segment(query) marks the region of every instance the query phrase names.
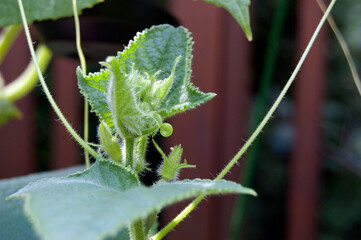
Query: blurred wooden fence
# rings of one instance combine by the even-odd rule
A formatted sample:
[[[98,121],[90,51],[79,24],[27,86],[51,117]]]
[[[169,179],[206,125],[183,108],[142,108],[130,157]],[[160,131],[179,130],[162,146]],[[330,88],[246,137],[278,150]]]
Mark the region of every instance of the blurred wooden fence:
[[[213,178],[235,153],[248,136],[248,127],[249,113],[252,106],[252,71],[257,70],[252,64],[252,43],[247,42],[238,25],[224,10],[209,5],[201,1],[172,0],[169,9],[185,27],[189,28],[195,39],[192,80],[202,91],[218,93],[217,97],[195,111],[191,111],[171,119],[175,127],[174,135],[166,142],[167,147],[182,143],[185,150],[184,157],[197,166],[197,171],[184,171],[180,178]],[[288,214],[286,239],[292,240],[317,239],[317,213],[319,185],[320,139],[320,119],[326,63],[322,47],[325,43],[325,34],[322,32],[296,81],[296,87],[292,90],[295,94],[296,110],[295,122],[296,136],[291,162],[291,173],[289,183]],[[35,128],[37,101],[33,92],[17,103],[24,116],[21,120],[13,120],[0,129],[0,179],[27,174],[36,170],[35,150],[37,133]],[[227,239],[230,216],[234,198],[226,195],[226,197],[210,197],[183,223],[177,227],[177,232],[183,234],[170,233],[167,239],[197,239],[212,240]],[[77,62],[56,56],[52,62],[48,73],[55,98],[66,116],[76,129],[81,133],[81,102],[76,84],[75,69]],[[51,138],[51,165],[54,169],[66,167],[80,163],[80,149],[53,114],[48,125]],[[321,13],[313,0],[298,1],[297,36],[297,52],[299,57],[320,18]],[[29,61],[28,51],[24,39],[20,38],[0,68],[5,79],[11,80],[17,76]],[[174,217],[186,204],[182,203],[168,209],[160,218],[164,224]],[[243,161],[237,166],[225,178],[237,181],[240,177]]]

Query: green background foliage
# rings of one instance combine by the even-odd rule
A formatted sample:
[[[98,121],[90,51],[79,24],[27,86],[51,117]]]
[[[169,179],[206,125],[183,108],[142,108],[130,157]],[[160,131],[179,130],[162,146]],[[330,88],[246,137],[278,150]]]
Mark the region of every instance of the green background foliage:
[[[206,2],[211,3],[219,7],[222,7],[232,14],[233,18],[234,17],[245,33],[247,38],[252,41],[252,34],[250,25],[249,10],[250,0],[203,0]]]
[[[33,174],[28,176],[15,178],[11,179],[1,180],[0,183],[0,215],[2,216],[0,219],[0,227],[1,239],[23,239],[34,240],[38,239],[38,237],[24,213],[22,209],[23,201],[22,199],[18,199],[10,201],[6,201],[6,197],[14,193],[29,183],[43,178],[63,176],[80,170],[84,167],[75,167],[64,170],[57,171],[38,173],[40,174]]]
[[[19,118],[23,115],[21,113],[13,103],[5,99],[0,99],[0,127],[4,124],[9,120],[13,118]]]

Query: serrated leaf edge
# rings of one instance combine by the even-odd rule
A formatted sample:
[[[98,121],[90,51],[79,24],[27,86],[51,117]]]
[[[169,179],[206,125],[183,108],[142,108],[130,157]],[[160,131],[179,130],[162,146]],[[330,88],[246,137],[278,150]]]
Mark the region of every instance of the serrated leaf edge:
[[[146,217],[153,212],[161,209],[174,203],[205,194],[209,195],[224,194],[235,193],[242,194],[246,194],[254,196],[257,196],[257,193],[252,189],[244,187],[241,185],[230,181],[224,180],[195,179],[195,181],[206,181],[210,183],[215,181],[219,182],[230,183],[238,187],[242,187],[242,191],[237,192],[230,188],[224,190],[215,190],[208,192],[205,190],[194,190],[186,194],[181,197],[174,197],[166,200],[151,208],[149,208],[141,214],[133,217],[133,219],[126,223],[119,224],[117,228],[112,232],[110,232],[102,236],[102,238],[107,237],[114,237],[116,233],[118,233],[121,229],[125,227],[132,222]],[[187,180],[162,183],[153,187],[148,188],[141,186],[137,188],[142,187],[146,189],[150,189],[157,186],[168,185],[180,184],[184,181],[185,182],[192,182],[193,180],[185,179]]]
[[[102,239],[108,237],[114,237],[120,230],[124,228],[130,223],[138,219],[141,219],[146,217],[153,212],[161,209],[171,204],[181,201],[204,194],[210,195],[231,193],[246,194],[250,195],[257,196],[256,192],[249,188],[243,187],[242,185],[232,182],[224,180],[216,180],[218,182],[234,185],[235,188],[238,188],[238,191],[231,188],[211,189],[192,190],[186,193],[180,197],[174,197],[166,199],[151,207],[148,207],[145,211],[140,214],[133,216],[129,221],[120,223],[113,230],[103,234],[96,239]],[[9,198],[22,198],[25,200],[24,207],[25,214],[34,225],[35,230],[42,238],[47,239],[46,233],[41,226],[40,222],[36,218],[30,209],[29,204],[30,194],[20,194],[15,197],[13,193]],[[143,186],[133,187],[136,188],[143,188],[149,190],[158,186],[162,186],[182,184],[187,183],[198,182],[204,184],[211,184],[215,182],[215,180],[202,179],[196,179],[192,180],[186,179],[188,180],[176,181],[168,183],[162,183],[151,188],[147,188]],[[68,176],[75,176],[80,174],[83,172],[79,172]],[[110,162],[112,164],[119,166],[118,164]],[[131,173],[133,172],[127,170]],[[104,160],[108,162],[110,161]]]
[[[88,75],[84,74],[82,70],[81,70],[79,66],[76,71],[77,77],[79,73],[83,78],[85,80],[79,80],[79,77],[78,80],[78,87],[80,91],[81,94],[86,98],[90,105],[91,106],[90,111],[91,112],[95,113],[98,118],[102,121],[106,122],[109,126],[109,124],[106,118],[104,118],[101,114],[96,111],[97,107],[96,109],[95,105],[91,99],[88,95],[83,89],[80,85],[80,81],[81,81],[89,87],[99,91],[105,94],[107,100],[107,92],[105,92],[97,88],[95,88],[92,86],[88,85],[86,81],[85,81],[88,76],[89,78],[91,74],[95,74],[93,73],[89,73]],[[106,108],[107,108],[109,113],[111,113],[110,108],[109,110],[109,105],[103,107]],[[113,130],[113,125],[110,125],[110,126]],[[111,120],[113,121],[113,119],[111,116]],[[102,72],[106,72],[105,70]],[[94,73],[98,73],[100,72],[96,72]]]

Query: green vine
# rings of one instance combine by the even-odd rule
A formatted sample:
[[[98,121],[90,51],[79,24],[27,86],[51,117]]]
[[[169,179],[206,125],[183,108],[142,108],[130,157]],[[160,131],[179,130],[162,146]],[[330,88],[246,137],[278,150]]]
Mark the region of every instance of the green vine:
[[[33,89],[37,82],[38,78],[34,62],[30,62],[22,74],[10,83],[5,86],[4,80],[0,74],[1,81],[0,86],[0,99],[5,99],[12,102],[17,100],[25,96],[29,91]],[[4,28],[0,36],[0,65],[21,31],[21,25],[16,24],[8,27]],[[36,55],[40,70],[44,71],[48,65],[51,59],[52,54],[44,45],[40,45],[36,51]]]
[[[10,83],[3,87],[2,92],[2,96],[6,99],[13,101],[17,100],[23,97],[30,91],[34,88],[38,81],[38,76],[36,68],[34,62],[30,62],[26,69],[25,69],[21,75]],[[36,51],[36,56],[40,70],[43,71],[45,70],[51,60],[52,54],[48,48],[44,45],[40,45]]]
[[[23,24],[28,45],[31,55],[33,62],[34,62],[39,79],[45,93],[52,107],[66,128],[69,132],[80,145],[94,157],[96,158],[98,155],[76,132],[71,126],[64,116],[54,100],[46,84],[37,61],[35,51],[33,46],[31,37],[28,26],[24,9],[22,2],[22,0],[18,0],[19,8],[21,15],[21,17]]]
[[[214,180],[219,180],[223,178],[231,169],[243,155],[251,145],[263,129],[275,111],[289,89],[293,82],[312,46],[315,40],[318,35],[321,28],[326,20],[332,9],[336,1],[337,0],[332,0],[319,23],[306,48],[288,81],[270,109],[259,125],[250,137],[242,147],[226,166],[217,176]],[[159,240],[161,239],[178,224],[192,211],[193,211],[198,204],[203,200],[206,195],[202,195],[197,198],[190,204],[173,220],[160,231],[152,237],[152,240]]]
[[[72,1],[73,5],[74,21],[75,25],[76,37],[76,46],[81,66],[82,71],[85,73],[87,72],[86,66],[86,62],[85,57],[82,50],[81,43],[81,39],[80,26],[78,12],[77,6],[77,2],[78,1],[74,0]],[[89,106],[88,102],[85,97],[84,102],[84,141],[87,142],[89,141]],[[83,153],[85,154],[85,159],[86,167],[89,168],[90,166],[89,154],[87,150]]]
[[[262,120],[264,112],[267,110],[267,101],[274,69],[276,64],[277,50],[280,43],[280,38],[286,15],[288,6],[290,2],[289,0],[279,0],[275,6],[269,33],[266,51],[264,57],[264,63],[260,80],[260,84],[256,99],[252,108],[250,124],[250,134],[254,131]],[[245,196],[237,196],[232,212],[232,216],[230,234],[230,240],[235,240],[240,238],[245,214],[249,198]],[[240,183],[246,186],[251,186],[258,153],[260,152],[259,146],[261,141],[258,137],[253,143],[247,154],[246,159],[242,160],[246,163],[243,168]]]
[[[336,24],[331,15],[329,15],[327,19],[328,22],[338,41],[345,56],[351,72],[354,82],[360,96],[361,96],[361,81],[351,54],[349,49],[339,29]],[[326,11],[326,7],[323,2],[319,1],[321,0],[316,0],[319,6],[324,13]]]
[[[1,64],[6,55],[13,44],[13,43],[18,36],[21,30],[21,25],[15,24],[13,25],[12,25],[3,29],[0,36],[0,64]]]

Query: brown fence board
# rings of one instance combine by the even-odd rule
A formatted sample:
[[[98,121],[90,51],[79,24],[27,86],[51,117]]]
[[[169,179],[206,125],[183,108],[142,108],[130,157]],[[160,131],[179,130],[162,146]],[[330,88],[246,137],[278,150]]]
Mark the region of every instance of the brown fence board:
[[[295,93],[296,111],[295,120],[296,134],[290,171],[290,175],[288,217],[288,234],[287,239],[292,240],[308,240],[317,239],[317,225],[318,197],[320,181],[320,148],[321,144],[320,133],[322,105],[323,99],[323,91],[326,72],[326,59],[324,54],[326,39],[325,31],[321,31],[297,78],[296,84],[294,89]],[[306,46],[322,15],[322,13],[314,0],[305,0],[298,3],[297,46],[299,57]]]
[[[215,98],[198,109],[184,114],[178,117],[172,118],[175,130],[173,135],[167,142],[168,147],[177,144],[181,143],[185,150],[184,156],[190,164],[197,164],[197,170],[184,170],[180,178],[212,178],[218,174],[228,161],[236,152],[243,142],[241,137],[245,137],[248,94],[249,69],[249,45],[239,27],[231,17],[223,10],[200,1],[196,2],[177,0],[172,0],[170,7],[172,13],[180,20],[181,24],[188,28],[193,34],[195,43],[194,52],[192,81],[203,91],[211,91],[218,94]],[[175,233],[170,233],[165,239],[205,239],[209,240],[224,239],[228,231],[228,223],[233,199],[228,197],[210,197],[200,205],[199,209],[193,212],[186,222],[180,224],[177,228]],[[180,204],[175,207],[169,208],[163,216],[162,222],[166,223],[175,216],[186,204]],[[227,178],[238,181],[240,169],[236,167]]]
[[[34,157],[35,147],[33,139],[36,136],[34,120],[34,96],[30,94],[15,103],[23,114],[23,118],[19,120],[17,119],[11,121],[0,128],[0,178],[5,178],[23,175],[34,171]],[[15,41],[14,46],[9,52],[1,66],[0,70],[7,83],[18,77],[29,62],[29,51],[22,33],[21,36]]]
[[[52,91],[54,92],[54,97],[62,112],[67,119],[71,124],[73,128],[78,130],[78,132],[82,134],[83,130],[80,130],[81,122],[81,116],[82,112],[80,104],[80,97],[75,71],[78,64],[73,60],[62,57],[54,57],[52,61],[51,68]],[[57,169],[73,166],[79,163],[81,157],[80,154],[80,148],[78,144],[68,132],[60,121],[53,121],[58,118],[53,111],[52,117],[51,133],[51,142],[52,140],[51,150],[52,168]]]

